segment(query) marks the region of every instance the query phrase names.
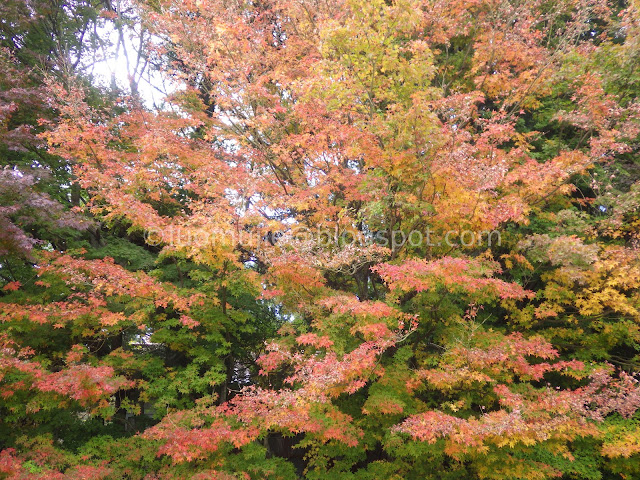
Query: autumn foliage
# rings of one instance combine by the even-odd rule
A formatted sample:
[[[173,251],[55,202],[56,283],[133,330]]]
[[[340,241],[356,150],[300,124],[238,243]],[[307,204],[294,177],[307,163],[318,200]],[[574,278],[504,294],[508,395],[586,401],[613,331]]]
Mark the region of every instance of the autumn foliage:
[[[0,11],[7,19],[0,40],[0,256],[0,479],[197,479],[640,479],[640,150],[640,3],[599,0],[383,0],[137,1],[121,3],[75,0],[65,7],[46,0],[10,0]],[[111,47],[125,51],[128,85],[99,83],[82,60],[108,48],[97,33],[111,29],[117,39]],[[152,107],[140,91],[140,64],[176,87]],[[136,34],[137,62],[126,52],[125,27]]]

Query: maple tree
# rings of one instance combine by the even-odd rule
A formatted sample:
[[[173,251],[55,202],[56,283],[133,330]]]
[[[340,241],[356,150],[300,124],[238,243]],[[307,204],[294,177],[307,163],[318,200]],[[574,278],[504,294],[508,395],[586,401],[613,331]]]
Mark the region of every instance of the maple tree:
[[[640,4],[601,0],[525,1],[483,0],[378,0],[221,2],[213,0],[141,0],[129,3],[73,2],[69,8],[54,3],[9,1],[0,60],[0,136],[4,167],[0,176],[0,411],[0,478],[376,478],[581,479],[632,478],[640,474],[640,386],[638,382],[640,299],[637,159],[640,130],[638,63]],[[116,48],[126,48],[122,26],[129,22],[141,32],[138,56],[180,87],[152,108],[141,99],[139,68],[127,56],[129,83],[123,88],[101,86],[83,70],[83,34],[110,22],[119,34]],[[48,12],[58,28],[42,36]]]

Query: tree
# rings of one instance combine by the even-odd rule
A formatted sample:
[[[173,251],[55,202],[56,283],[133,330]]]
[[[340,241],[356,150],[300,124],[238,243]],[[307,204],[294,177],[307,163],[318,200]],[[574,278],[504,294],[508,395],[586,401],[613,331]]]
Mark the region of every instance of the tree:
[[[138,241],[137,261],[124,266],[90,249],[54,253],[33,246],[38,282],[6,282],[2,308],[4,324],[1,393],[7,399],[7,424],[29,426],[24,437],[9,433],[0,468],[9,478],[93,475],[99,478],[524,478],[630,478],[638,472],[637,426],[640,389],[637,378],[638,328],[637,184],[608,173],[635,167],[640,120],[634,64],[638,39],[638,6],[595,0],[553,2],[386,0],[216,2],[140,2],[144,26],[156,40],[145,55],[183,85],[160,110],[143,106],[136,91],[107,104],[94,103],[85,82],[68,77],[49,81],[47,92],[55,116],[40,137],[48,141],[48,154],[72,164],[89,214],[118,238]],[[77,432],[57,434],[52,422],[75,415]],[[142,414],[151,403],[155,411],[153,420]],[[29,205],[27,193],[13,202]]]

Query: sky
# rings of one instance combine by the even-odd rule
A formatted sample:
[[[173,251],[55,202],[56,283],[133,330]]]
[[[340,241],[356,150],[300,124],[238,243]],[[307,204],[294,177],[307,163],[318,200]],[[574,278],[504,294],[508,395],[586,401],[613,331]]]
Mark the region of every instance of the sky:
[[[138,82],[138,90],[146,106],[150,108],[161,106],[166,95],[175,91],[181,87],[170,81],[160,72],[156,70],[150,65],[145,63],[143,59],[137,62],[140,39],[140,25],[129,26],[123,27],[123,39],[119,42],[119,33],[112,22],[106,22],[96,30],[104,47],[101,50],[100,60],[91,63],[86,72],[93,75],[98,82],[106,86],[110,85],[113,81],[126,92],[130,91],[129,78],[131,74]],[[146,32],[145,41],[153,41],[152,37]]]

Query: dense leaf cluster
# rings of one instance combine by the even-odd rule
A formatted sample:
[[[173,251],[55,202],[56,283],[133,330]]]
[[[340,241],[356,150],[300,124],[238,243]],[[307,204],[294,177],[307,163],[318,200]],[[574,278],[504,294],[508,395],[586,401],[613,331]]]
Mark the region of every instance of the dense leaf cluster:
[[[12,479],[544,479],[557,478],[594,480],[640,478],[640,100],[640,5],[637,1],[577,0],[298,0],[223,1],[215,0],[6,0],[0,7],[0,369],[0,478]],[[128,73],[127,84],[105,83],[91,72],[114,50]],[[159,105],[146,102],[141,81],[148,70],[176,86]]]

